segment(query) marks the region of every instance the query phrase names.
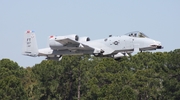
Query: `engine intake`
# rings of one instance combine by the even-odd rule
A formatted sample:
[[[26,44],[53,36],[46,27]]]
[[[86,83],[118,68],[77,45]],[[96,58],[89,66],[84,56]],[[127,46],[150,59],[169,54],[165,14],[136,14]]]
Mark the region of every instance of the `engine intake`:
[[[85,42],[90,41],[90,38],[88,37],[80,37],[79,40],[79,42]]]

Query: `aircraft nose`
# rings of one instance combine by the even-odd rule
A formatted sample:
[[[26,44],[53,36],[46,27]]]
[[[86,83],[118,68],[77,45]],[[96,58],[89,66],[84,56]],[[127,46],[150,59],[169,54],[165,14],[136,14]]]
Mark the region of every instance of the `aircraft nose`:
[[[159,41],[155,41],[153,42],[157,45],[161,45],[161,42]]]
[[[156,40],[152,41],[155,43],[151,44],[151,46],[156,47],[158,49],[163,49],[163,46],[162,46],[160,41],[154,41]]]

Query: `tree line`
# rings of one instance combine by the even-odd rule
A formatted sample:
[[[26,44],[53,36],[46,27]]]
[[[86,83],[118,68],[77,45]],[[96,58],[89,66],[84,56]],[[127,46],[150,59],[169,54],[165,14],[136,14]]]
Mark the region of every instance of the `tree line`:
[[[176,49],[176,50],[168,52],[144,52],[128,57],[124,57],[118,61],[111,58],[107,58],[93,57],[88,55],[80,56],[64,56],[62,60],[60,61],[44,60],[40,63],[33,66],[24,68],[20,66],[15,62],[9,59],[0,59],[0,100],[60,100],[180,100],[180,50]]]

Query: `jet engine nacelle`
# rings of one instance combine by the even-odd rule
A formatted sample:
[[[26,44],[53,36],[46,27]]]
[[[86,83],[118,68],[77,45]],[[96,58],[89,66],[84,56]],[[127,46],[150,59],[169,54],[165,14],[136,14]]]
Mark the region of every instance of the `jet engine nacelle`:
[[[54,50],[56,49],[57,50],[62,49],[60,48],[64,46],[64,45],[56,41],[56,40],[60,40],[63,39],[61,40],[69,38],[70,39],[77,41],[79,40],[79,36],[75,34],[71,34],[73,35],[59,36],[50,36],[49,43],[49,47]]]
[[[75,34],[71,34],[73,35],[60,36],[56,36],[55,39],[58,40],[69,38],[70,39],[77,41],[79,40],[79,36]]]
[[[49,43],[49,47],[54,50],[59,48],[63,46],[63,45],[55,40],[56,38],[56,36],[50,36]]]
[[[85,42],[90,41],[90,38],[88,37],[80,37],[79,40],[79,42]]]

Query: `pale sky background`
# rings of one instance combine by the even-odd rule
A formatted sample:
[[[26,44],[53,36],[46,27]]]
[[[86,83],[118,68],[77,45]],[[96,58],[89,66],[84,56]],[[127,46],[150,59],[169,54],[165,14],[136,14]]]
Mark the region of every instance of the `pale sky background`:
[[[169,51],[180,48],[180,0],[0,0],[0,56],[0,60],[4,58],[8,58],[16,62],[21,66],[25,67],[34,65],[41,62],[45,57],[40,57],[34,58],[22,55],[22,45],[24,32],[27,30],[34,30],[36,34],[39,49],[40,48],[47,47],[48,36],[53,35],[62,35],[77,34],[80,36],[90,36],[91,40],[108,37],[109,34],[116,35],[122,35],[129,32],[134,31],[140,31],[144,33],[151,38],[160,41],[164,47],[160,52]]]

